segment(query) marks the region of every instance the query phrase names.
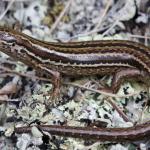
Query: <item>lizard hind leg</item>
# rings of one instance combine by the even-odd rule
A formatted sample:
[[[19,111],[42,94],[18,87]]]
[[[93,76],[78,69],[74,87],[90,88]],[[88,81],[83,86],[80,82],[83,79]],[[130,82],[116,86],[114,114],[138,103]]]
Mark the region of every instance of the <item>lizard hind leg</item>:
[[[148,81],[149,78],[150,80],[149,75],[146,71],[141,71],[135,68],[129,68],[127,69],[121,69],[117,71],[114,75],[112,80],[111,89],[113,93],[117,93],[117,92],[119,89],[122,83],[126,80],[130,80],[130,81],[132,80],[141,81],[145,83],[147,87],[149,86]]]

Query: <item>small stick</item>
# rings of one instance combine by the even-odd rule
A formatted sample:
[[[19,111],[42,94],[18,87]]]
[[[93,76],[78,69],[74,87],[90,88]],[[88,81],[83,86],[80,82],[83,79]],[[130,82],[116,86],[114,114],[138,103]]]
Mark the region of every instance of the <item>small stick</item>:
[[[124,95],[119,95],[111,93],[106,92],[102,90],[98,90],[90,88],[88,88],[84,86],[77,84],[69,82],[62,82],[63,85],[68,85],[81,88],[82,89],[88,90],[93,92],[105,95],[111,97],[120,98],[124,98],[134,96],[139,94],[141,92],[135,92],[130,94]],[[52,80],[50,79],[40,77],[27,75],[27,74],[20,73],[16,71],[12,71],[11,69],[4,67],[0,66],[0,70],[1,69],[7,72],[15,74],[21,76],[33,79],[35,79],[43,81],[52,82]]]
[[[69,8],[69,7],[71,4],[73,0],[69,0],[65,7],[58,17],[55,22],[52,26],[49,32],[49,34],[53,34],[52,33],[55,29],[61,20],[62,18]]]
[[[6,14],[7,12],[11,7],[15,0],[10,0],[8,5],[4,12],[0,15],[0,20],[2,20],[2,19]]]
[[[127,122],[132,122],[125,114],[115,103],[112,99],[111,97],[107,98],[106,101],[108,101],[112,106],[119,114],[121,117],[122,115],[123,120]]]

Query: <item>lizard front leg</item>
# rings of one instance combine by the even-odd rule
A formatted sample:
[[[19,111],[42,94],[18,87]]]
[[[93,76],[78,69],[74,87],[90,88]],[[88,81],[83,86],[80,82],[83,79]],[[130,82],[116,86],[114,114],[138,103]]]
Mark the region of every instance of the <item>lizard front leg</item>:
[[[52,80],[51,81],[53,85],[53,91],[50,97],[50,98],[46,103],[47,106],[52,107],[50,106],[55,106],[59,103],[60,89],[60,85],[61,77],[59,72],[58,71],[54,71],[45,67],[41,65],[38,66],[40,69],[41,70],[47,73],[48,73]]]

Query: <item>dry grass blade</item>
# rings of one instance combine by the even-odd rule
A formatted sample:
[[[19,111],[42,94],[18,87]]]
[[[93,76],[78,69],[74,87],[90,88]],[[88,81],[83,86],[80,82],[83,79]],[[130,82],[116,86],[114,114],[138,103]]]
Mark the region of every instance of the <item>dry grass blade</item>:
[[[53,25],[52,26],[50,30],[49,34],[53,34],[52,33],[55,29],[61,20],[62,18],[65,14],[69,8],[69,7],[71,4],[73,0],[69,0],[64,9],[60,14]]]
[[[10,0],[8,5],[4,12],[0,15],[0,20],[2,20],[4,16],[5,16],[7,12],[11,7],[12,5],[15,1],[16,0]]]

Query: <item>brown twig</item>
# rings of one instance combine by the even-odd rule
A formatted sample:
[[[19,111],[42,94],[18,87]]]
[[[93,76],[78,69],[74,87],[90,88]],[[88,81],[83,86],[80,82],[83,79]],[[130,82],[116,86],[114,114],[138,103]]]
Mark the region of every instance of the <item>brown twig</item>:
[[[101,28],[102,23],[106,15],[106,13],[107,13],[109,8],[110,8],[112,1],[113,0],[109,0],[107,3],[107,4],[102,14],[103,15],[100,15],[98,20],[99,20],[97,24],[93,30],[92,29],[92,33],[95,33],[96,30]]]
[[[106,99],[112,106],[119,114],[121,116],[123,116],[121,117],[125,120],[124,121],[128,122],[132,122],[125,114],[115,103],[112,99],[111,97],[110,97]]]
[[[2,20],[2,19],[6,14],[7,12],[11,7],[15,0],[10,0],[8,5],[4,12],[0,15],[0,20]]]
[[[86,36],[97,33],[97,32],[101,31],[101,25],[104,20],[105,17],[107,12],[108,12],[108,10],[110,7],[112,1],[110,0],[109,0],[106,6],[102,15],[98,17],[100,18],[97,20],[99,20],[97,24],[94,29],[88,32],[76,35],[72,37],[71,38],[70,40],[75,38]]]
[[[97,32],[99,32],[103,30],[104,29],[95,29],[93,32],[93,30],[88,32],[75,35],[69,38],[71,39],[68,40],[72,40],[80,37],[88,36]]]
[[[134,96],[139,94],[139,92],[133,93],[126,95],[119,95],[111,93],[106,92],[102,90],[98,90],[90,88],[88,88],[84,86],[77,84],[69,82],[62,82],[63,85],[68,85],[81,88],[82,89],[83,89],[94,92],[95,93],[103,94],[104,95],[110,97],[120,98],[124,98]],[[40,77],[28,75],[26,74],[20,73],[16,71],[14,71],[8,68],[1,66],[0,65],[0,69],[1,69],[9,73],[25,77],[33,79],[35,79],[43,81],[52,82],[52,80],[50,79]]]
[[[145,35],[145,36],[140,35],[130,34],[129,36],[132,38],[137,38],[146,39],[144,38],[149,39],[150,39],[150,36]]]
[[[118,23],[119,20],[116,20],[111,26],[111,27],[106,30],[102,35],[102,37],[103,37],[109,33]]]
[[[0,65],[0,69],[6,71],[7,72],[9,72],[5,74],[8,75],[10,75],[8,73],[11,73],[11,76],[13,74],[25,77],[33,79],[35,79],[43,81],[52,82],[52,80],[50,79],[40,77],[28,75],[24,73],[21,73],[17,71],[12,70],[8,68],[1,66]]]
[[[94,93],[98,93],[109,97],[120,98],[124,98],[134,96],[139,94],[141,92],[137,92],[125,95],[119,95],[111,93],[106,92],[102,90],[98,90],[90,88],[88,88],[84,86],[78,84],[67,82],[62,84],[67,85],[68,85],[81,88],[82,89],[83,89],[94,92]]]
[[[62,18],[65,14],[69,8],[69,7],[71,4],[73,0],[69,0],[65,7],[58,17],[55,22],[52,26],[49,32],[49,34],[53,34],[52,33],[55,29],[61,20]]]

